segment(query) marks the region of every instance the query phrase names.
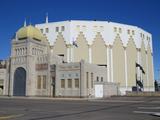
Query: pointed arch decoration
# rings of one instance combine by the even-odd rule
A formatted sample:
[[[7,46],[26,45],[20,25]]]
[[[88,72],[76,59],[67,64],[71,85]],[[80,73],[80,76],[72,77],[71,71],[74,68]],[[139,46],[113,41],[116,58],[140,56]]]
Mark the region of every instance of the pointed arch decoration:
[[[134,86],[136,86],[136,68],[137,56],[138,52],[137,54],[138,51],[137,51],[135,43],[132,37],[130,37],[128,42],[127,45],[126,51],[127,61],[127,71],[128,81],[127,79],[128,83],[128,87],[131,88]]]
[[[97,32],[96,36],[95,37],[92,46],[91,44],[92,56],[92,63],[102,65],[107,65],[107,58],[106,45],[102,36],[100,33],[101,32]]]
[[[83,32],[80,32],[75,41],[76,41],[77,46],[74,46],[74,62],[78,62],[82,60],[82,59],[86,61],[87,62],[89,62],[89,47],[85,36]]]
[[[142,74],[141,79],[143,83],[144,87],[148,86],[147,85],[147,73],[146,75],[147,70],[147,66],[146,55],[146,51],[144,42],[142,39],[141,50],[141,64],[145,72],[145,74]]]
[[[112,47],[113,51],[113,81],[117,83],[121,83],[120,84],[121,87],[125,87],[125,57],[123,44],[121,39],[119,35],[117,35],[115,39],[113,45],[113,49]]]
[[[151,49],[150,45],[148,45],[147,50],[147,59],[148,63],[147,61],[148,67],[148,88],[149,90],[154,88],[154,81],[153,68],[153,58]]]
[[[66,43],[63,36],[61,32],[59,33],[58,34],[56,40],[53,46],[53,53],[59,56],[63,57],[64,60],[66,60],[67,56],[67,48]]]

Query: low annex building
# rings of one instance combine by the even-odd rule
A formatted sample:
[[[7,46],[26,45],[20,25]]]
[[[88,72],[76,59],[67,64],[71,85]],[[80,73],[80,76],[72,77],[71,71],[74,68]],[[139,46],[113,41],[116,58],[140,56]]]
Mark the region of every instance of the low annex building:
[[[26,26],[19,29],[12,41],[11,57],[6,61],[6,67],[1,67],[0,72],[5,71],[5,76],[0,75],[0,94],[15,96],[43,96],[66,97],[106,97],[112,95],[124,95],[128,91],[154,91],[153,61],[152,38],[151,34],[135,26],[128,25],[104,21],[74,21],[54,22],[48,23],[48,19],[46,19],[46,23]]]

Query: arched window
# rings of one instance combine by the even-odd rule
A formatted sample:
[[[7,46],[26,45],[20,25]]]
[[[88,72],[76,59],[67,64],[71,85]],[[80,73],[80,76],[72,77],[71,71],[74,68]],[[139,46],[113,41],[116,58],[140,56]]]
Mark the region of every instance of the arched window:
[[[32,55],[34,55],[34,48],[32,48]]]
[[[17,55],[19,55],[19,49],[17,49]]]
[[[13,93],[14,96],[25,96],[26,94],[26,70],[24,68],[20,67],[16,69],[14,75]]]
[[[20,55],[22,55],[22,48],[20,48]]]
[[[15,55],[17,55],[17,49],[15,49]]]

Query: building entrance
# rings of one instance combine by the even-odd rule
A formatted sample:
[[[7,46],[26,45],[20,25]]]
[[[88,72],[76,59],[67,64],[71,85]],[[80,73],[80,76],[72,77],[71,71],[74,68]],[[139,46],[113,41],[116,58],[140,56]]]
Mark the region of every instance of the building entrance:
[[[24,68],[20,67],[18,68],[17,68],[14,74],[14,78],[13,91],[13,96],[25,96],[26,94],[26,70]]]

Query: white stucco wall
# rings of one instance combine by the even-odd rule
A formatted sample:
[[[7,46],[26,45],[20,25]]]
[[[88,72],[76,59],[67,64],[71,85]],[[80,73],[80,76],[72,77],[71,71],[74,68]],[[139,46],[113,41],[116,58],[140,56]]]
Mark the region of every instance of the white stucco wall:
[[[124,46],[127,46],[128,41],[131,35],[133,38],[137,48],[140,48],[141,46],[142,41],[141,34],[142,32],[142,36],[144,33],[144,39],[145,47],[147,50],[148,41],[152,51],[152,36],[151,34],[136,26],[128,25],[119,23],[104,21],[86,21],[76,20],[72,20],[70,21],[54,22],[48,23],[36,24],[35,26],[40,29],[45,29],[43,30],[44,32],[46,27],[47,28],[49,29],[49,33],[42,32],[47,35],[47,37],[50,43],[50,45],[54,45],[54,43],[56,40],[56,39],[58,32],[55,31],[56,27],[59,27],[59,31],[62,32],[62,34],[67,44],[72,44],[72,41],[76,39],[79,33],[79,32],[83,32],[84,36],[85,36],[88,43],[89,44],[91,45],[94,39],[97,32],[100,32],[107,46],[108,45],[113,45],[114,40],[116,35],[119,34],[123,43]],[[64,26],[66,30],[62,31],[61,31],[61,27]],[[114,30],[114,27],[118,28],[116,33]],[[121,33],[118,32],[119,30],[120,27],[121,29]],[[129,29],[131,34],[128,34],[128,31]],[[150,39],[150,40],[147,40],[147,35]],[[134,31],[134,35],[132,35],[132,31]],[[80,26],[79,27],[79,28],[76,27]]]

